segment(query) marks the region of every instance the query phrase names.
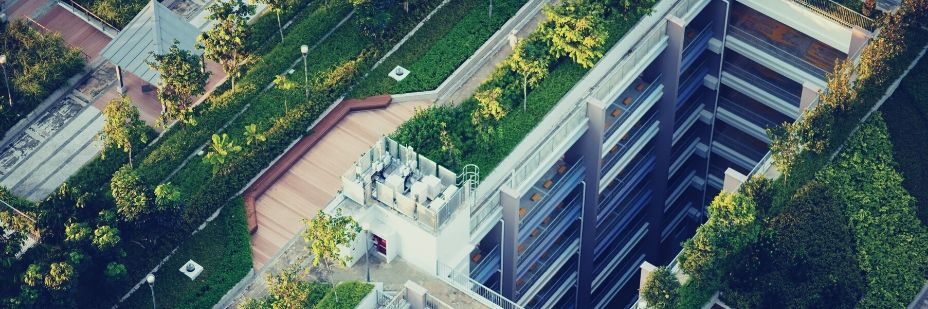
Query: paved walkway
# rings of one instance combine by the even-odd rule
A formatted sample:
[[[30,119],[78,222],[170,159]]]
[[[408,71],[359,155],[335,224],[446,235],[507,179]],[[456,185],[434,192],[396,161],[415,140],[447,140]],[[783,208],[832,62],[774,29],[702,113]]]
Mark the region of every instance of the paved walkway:
[[[341,187],[341,177],[358,158],[362,154],[381,137],[392,132],[401,124],[412,116],[415,108],[427,105],[431,102],[392,103],[387,109],[353,112],[345,118],[323,138],[292,167],[263,194],[257,197],[256,210],[258,221],[258,228],[251,238],[253,257],[255,268],[259,269],[289,241],[296,235],[303,225],[302,219],[311,218],[334,198]]]
[[[492,55],[492,59],[478,69],[476,73],[468,78],[467,82],[452,94],[445,99],[448,102],[456,104],[462,102],[471,97],[476,90],[496,69],[501,63],[513,53],[512,47],[506,46]],[[540,11],[532,19],[529,23],[522,27],[516,35],[520,40],[525,38],[530,34],[536,30],[540,23],[544,21],[546,16]],[[438,103],[445,103],[443,101]]]

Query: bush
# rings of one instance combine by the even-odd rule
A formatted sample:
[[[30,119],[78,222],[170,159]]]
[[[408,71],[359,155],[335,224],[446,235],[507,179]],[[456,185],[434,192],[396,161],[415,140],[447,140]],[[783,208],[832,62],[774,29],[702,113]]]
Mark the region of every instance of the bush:
[[[89,10],[96,16],[114,27],[121,29],[127,25],[141,10],[150,1],[146,0],[73,0],[81,6]]]
[[[6,83],[0,83],[0,140],[6,135],[8,130],[20,120],[28,115],[47,97],[66,82],[69,78],[78,73],[84,68],[84,59],[80,51],[69,47],[59,34],[47,35],[33,29],[27,21],[18,19],[4,24],[0,37],[5,43],[5,53],[9,58],[5,68],[13,98],[13,107],[9,106],[7,94]]]
[[[736,255],[747,246],[756,241],[760,230],[754,201],[750,198],[739,193],[729,193],[721,192],[708,207],[708,221],[700,226],[693,237],[685,242],[679,260],[682,270],[697,280],[716,277],[721,274],[715,271],[721,269],[726,269]]]
[[[249,234],[244,209],[244,201],[239,198],[226,205],[215,220],[188,240],[182,243],[171,259],[156,274],[155,292],[158,306],[166,308],[209,308],[217,302],[253,268]],[[151,306],[151,298],[145,286],[144,286],[119,306],[131,308],[145,308]],[[178,271],[189,260],[193,260],[203,266],[205,270],[193,281]]]
[[[665,308],[677,308],[678,295],[680,286],[679,282],[669,268],[662,266],[653,271],[646,280],[643,289],[642,296],[646,303],[648,308],[664,309]]]
[[[337,285],[334,293],[330,292],[315,306],[315,308],[322,309],[353,309],[370,293],[373,288],[372,284],[353,281],[348,282],[344,282]],[[337,302],[336,299],[336,292],[337,294]]]

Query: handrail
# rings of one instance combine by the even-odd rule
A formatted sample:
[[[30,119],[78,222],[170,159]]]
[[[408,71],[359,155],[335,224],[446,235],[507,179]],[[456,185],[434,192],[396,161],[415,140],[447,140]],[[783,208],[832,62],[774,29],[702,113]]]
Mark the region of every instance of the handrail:
[[[817,77],[824,79],[827,74],[827,70],[814,65],[802,58],[773,44],[762,38],[756,36],[750,33],[741,27],[740,27],[733,24],[729,26],[729,31],[730,35],[736,38],[749,41],[753,43],[761,45],[768,51],[772,52],[777,56],[783,57],[794,60],[792,64],[796,65],[801,69]]]
[[[858,26],[871,32],[875,30],[877,23],[873,20],[853,10],[833,1],[827,0],[790,0],[808,8],[812,11],[820,15],[828,18],[845,26],[850,27]]]
[[[458,273],[451,267],[438,262],[436,265],[436,274],[443,280],[452,286],[473,297],[478,301],[490,307],[506,309],[524,309],[523,307],[478,282],[471,279],[469,275]]]
[[[406,297],[407,288],[405,287],[399,291],[389,302],[388,302],[379,308],[383,309],[402,309],[407,302]]]
[[[88,9],[84,7],[72,0],[67,0],[68,4],[86,14],[94,18],[101,23],[101,24],[113,29],[117,32],[121,31],[120,30],[120,29],[110,24],[98,16]]]

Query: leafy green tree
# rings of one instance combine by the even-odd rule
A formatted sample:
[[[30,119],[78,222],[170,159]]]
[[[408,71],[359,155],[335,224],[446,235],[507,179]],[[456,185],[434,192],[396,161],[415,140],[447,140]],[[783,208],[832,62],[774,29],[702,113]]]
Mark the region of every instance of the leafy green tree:
[[[291,80],[284,75],[278,75],[275,77],[274,84],[276,89],[287,92],[296,88],[300,86],[295,82]],[[289,112],[287,97],[288,96],[284,96],[285,112]]]
[[[330,215],[320,210],[316,216],[309,220],[304,220],[307,227],[301,235],[309,248],[312,258],[311,265],[318,270],[322,279],[326,282],[333,266],[346,267],[351,257],[341,255],[341,247],[347,246],[353,242],[358,234],[361,230],[357,222],[351,216],[343,216],[340,211],[334,215]]]
[[[163,209],[175,207],[181,198],[181,192],[176,186],[169,182],[166,182],[155,187],[154,191],[155,203],[160,209]]]
[[[246,142],[246,145],[250,145],[253,143],[263,142],[266,141],[266,137],[264,133],[258,132],[257,125],[255,124],[250,124],[245,126],[245,132],[244,134]]]
[[[111,281],[117,281],[122,279],[126,277],[127,271],[125,265],[115,262],[111,262],[107,264],[104,274],[107,279]]]
[[[549,68],[550,58],[542,42],[533,37],[526,40],[521,41],[516,47],[512,56],[509,58],[508,65],[511,70],[523,77],[523,110],[527,110],[527,90],[529,86],[534,87],[549,74]]]
[[[286,8],[298,5],[300,4],[295,0],[252,0],[256,3],[266,4],[269,9],[276,14],[276,16],[279,28],[279,32],[282,43],[284,39],[280,15]]]
[[[212,134],[212,140],[211,149],[204,158],[204,162],[216,166],[224,164],[229,156],[242,150],[241,146],[235,144],[227,134],[223,133],[222,135]]]
[[[106,225],[103,225],[98,227],[94,230],[94,234],[92,242],[95,247],[102,251],[107,251],[114,248],[119,244],[121,240],[120,233],[118,229],[114,227]]]
[[[127,165],[123,165],[113,176],[111,180],[111,190],[114,201],[116,205],[116,209],[122,220],[128,222],[133,222],[139,219],[144,215],[150,212],[149,204],[151,199],[140,177],[136,171]]]
[[[137,141],[143,143],[147,142],[146,125],[140,118],[138,108],[132,104],[131,99],[126,96],[121,96],[109,101],[103,111],[105,119],[103,128],[97,136],[103,145],[103,156],[105,153],[106,149],[115,147],[121,149],[128,154],[129,162],[129,166],[132,167],[132,160],[133,144]]]
[[[820,93],[820,101],[822,105],[827,106],[833,110],[844,112],[850,109],[857,98],[857,92],[852,85],[853,80],[857,74],[857,66],[851,61],[846,60],[842,61],[837,61],[833,73],[829,73],[827,80],[827,91]]]
[[[444,121],[440,123],[439,139],[441,146],[442,151],[447,154],[448,160],[452,164],[448,167],[454,168],[457,167],[457,163],[460,159],[462,155],[462,152],[457,145],[461,144],[458,138],[456,136],[452,137],[447,130],[447,125]]]
[[[255,6],[246,4],[243,0],[234,0],[232,1],[218,1],[207,8],[210,12],[209,19],[217,22],[215,26],[197,38],[199,48],[204,49],[204,58],[215,61],[221,65],[224,71],[230,79],[233,92],[235,88],[235,79],[239,75],[241,66],[248,58],[247,50],[244,42],[247,38],[247,18],[254,14]]]
[[[543,9],[547,20],[539,30],[542,37],[549,45],[550,53],[557,58],[567,56],[579,65],[585,68],[591,68],[604,54],[604,45],[608,33],[605,27],[604,15],[604,8],[600,3],[590,2],[586,0],[566,0],[560,5],[555,6],[549,5]]]
[[[381,38],[385,33],[393,18],[390,12],[389,8],[394,4],[394,0],[349,0],[349,3],[353,5],[355,9],[356,15],[355,19],[364,34],[370,37],[377,39]]]
[[[500,102],[500,98],[502,94],[502,89],[498,87],[475,93],[474,97],[479,106],[471,113],[471,123],[473,124],[485,145],[488,145],[492,138],[498,133],[496,127],[498,123],[507,113]]]
[[[708,221],[698,228],[695,235],[684,243],[682,253],[679,259],[680,265],[684,272],[698,280],[702,278],[718,278],[718,272],[730,263],[731,257],[737,254],[747,246],[756,241],[760,231],[760,226],[757,220],[755,202],[749,198],[739,193],[729,193],[721,192],[708,207]]]
[[[179,42],[175,40],[173,44],[165,54],[153,54],[154,61],[149,62],[149,66],[160,74],[160,80],[157,94],[163,110],[158,120],[159,126],[166,127],[169,121],[175,119],[182,123],[196,125],[195,120],[192,115],[193,108],[192,104],[197,96],[205,93],[206,85],[211,73],[203,69],[203,63],[200,57],[178,47]]]
[[[665,266],[661,266],[656,269],[648,276],[642,289],[642,296],[646,303],[648,308],[661,309],[677,308],[678,290],[681,285],[669,268]]]
[[[4,275],[0,278],[0,282],[4,282],[11,283],[6,281],[8,278],[11,279],[12,273],[9,272],[16,260],[16,256],[21,250],[26,237],[22,233],[5,229],[1,224],[0,227],[0,275]]]
[[[91,234],[91,230],[87,223],[70,223],[65,226],[65,241],[73,243],[79,243],[89,239]]]
[[[58,262],[50,264],[48,274],[45,276],[44,281],[45,286],[53,290],[65,290],[69,288],[71,283],[75,276],[74,267],[66,262]]]

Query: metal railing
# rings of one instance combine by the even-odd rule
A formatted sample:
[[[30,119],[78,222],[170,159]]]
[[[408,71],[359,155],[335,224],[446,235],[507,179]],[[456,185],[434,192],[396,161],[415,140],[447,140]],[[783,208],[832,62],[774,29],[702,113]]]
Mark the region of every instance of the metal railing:
[[[593,94],[593,97],[603,102],[608,102],[615,99],[625,87],[629,80],[639,75],[637,74],[632,74],[638,66],[645,64],[645,57],[649,55],[651,51],[665,40],[666,36],[666,23],[662,23],[653,29],[641,43],[637,44],[635,49],[624,59],[604,78],[597,85],[608,85],[605,87],[598,87]]]
[[[684,18],[687,15],[698,5],[704,2],[706,0],[682,0],[672,11],[672,15],[680,18]]]
[[[380,307],[382,309],[402,309],[407,307],[407,303],[406,296],[407,289],[405,287],[399,291],[394,297]]]
[[[830,19],[848,27],[858,26],[872,32],[876,29],[877,22],[853,10],[833,1],[827,0],[790,0],[808,8],[812,11],[820,15]]]
[[[453,309],[455,308],[451,306],[430,294],[426,294],[425,297],[425,308],[432,309]]]
[[[682,53],[684,56],[689,55],[692,51],[692,49],[696,47],[699,42],[704,39],[706,35],[711,35],[712,31],[711,28],[714,24],[711,22],[709,22],[694,36],[690,39],[684,44],[685,46]]]
[[[738,65],[736,65],[729,61],[725,61],[725,65],[723,70],[728,72],[734,76],[745,81],[758,88],[792,105],[798,106],[800,102],[800,97],[797,95],[775,84],[764,78],[762,78]]]
[[[609,138],[639,106],[654,93],[656,89],[664,86],[661,82],[662,76],[659,75],[652,80],[646,89],[642,90],[641,92],[628,107],[622,107],[620,101],[618,98],[609,106],[614,106],[624,110],[622,115],[621,115],[611,123],[603,135]]]
[[[810,74],[824,80],[828,71],[812,64],[793,53],[783,49],[763,38],[754,35],[736,25],[733,24],[729,26],[729,35],[752,45],[770,53],[779,59],[789,63]]]
[[[436,263],[436,272],[438,276],[452,286],[473,297],[482,303],[492,308],[513,309],[524,309],[523,307],[478,282],[474,281],[468,275],[457,272],[451,267],[440,263]]]
[[[556,129],[552,136],[545,141],[527,158],[523,162],[520,166],[513,170],[512,175],[509,180],[509,187],[519,190],[529,185],[534,181],[533,177],[538,170],[548,167],[543,163],[553,158],[560,155],[559,148],[563,147],[574,131],[586,123],[586,109],[584,104],[577,104],[574,110],[561,123],[560,127]]]

